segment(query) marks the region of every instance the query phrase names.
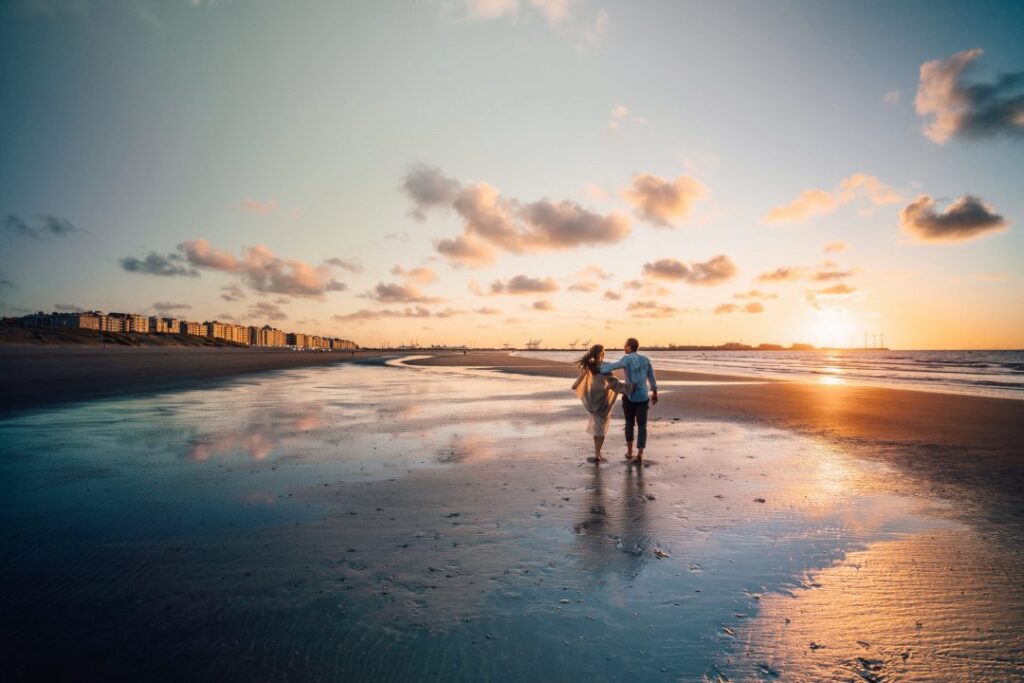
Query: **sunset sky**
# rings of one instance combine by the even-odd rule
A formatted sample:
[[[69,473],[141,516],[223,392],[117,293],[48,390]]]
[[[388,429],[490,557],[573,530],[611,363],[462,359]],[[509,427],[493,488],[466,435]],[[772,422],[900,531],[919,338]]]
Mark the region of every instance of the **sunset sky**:
[[[158,313],[193,320],[221,319],[352,338],[361,344],[522,344],[533,336],[552,346],[587,338],[616,346],[629,334],[646,343],[716,344],[730,341],[861,345],[866,333],[884,332],[887,345],[900,348],[1024,348],[1024,40],[1024,2],[612,2],[608,0],[438,0],[357,2],[253,0],[13,0],[0,7],[0,311],[8,315],[59,308]]]

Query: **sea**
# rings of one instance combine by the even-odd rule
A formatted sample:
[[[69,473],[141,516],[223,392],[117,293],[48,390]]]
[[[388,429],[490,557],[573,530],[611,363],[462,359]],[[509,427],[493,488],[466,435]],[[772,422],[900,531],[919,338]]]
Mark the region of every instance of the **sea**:
[[[857,349],[853,350],[773,351],[640,351],[653,360],[655,368],[778,380],[810,381],[826,384],[862,385],[1024,400],[1024,350],[994,350],[922,351]],[[519,353],[524,356],[570,361],[581,355],[581,351],[538,351]],[[608,359],[618,358],[618,349],[608,349]]]

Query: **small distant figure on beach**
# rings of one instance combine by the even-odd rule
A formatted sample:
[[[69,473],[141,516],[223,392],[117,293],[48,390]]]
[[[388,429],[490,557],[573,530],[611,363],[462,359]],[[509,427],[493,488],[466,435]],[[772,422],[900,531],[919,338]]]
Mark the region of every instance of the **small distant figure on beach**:
[[[610,415],[618,394],[632,391],[632,386],[610,375],[602,373],[602,362],[605,356],[604,347],[596,343],[577,361],[580,369],[579,376],[571,388],[576,392],[589,416],[586,432],[593,436],[595,464],[602,461],[602,448],[609,426]]]
[[[635,457],[637,464],[642,464],[647,438],[647,423],[649,407],[658,404],[658,394],[655,374],[649,358],[638,353],[640,344],[637,339],[631,337],[624,342],[624,356],[617,361],[602,363],[599,370],[603,374],[609,374],[617,369],[625,369],[626,385],[631,388],[623,393],[622,403],[625,422],[626,460],[634,460],[634,431],[636,431],[636,444],[637,448]]]

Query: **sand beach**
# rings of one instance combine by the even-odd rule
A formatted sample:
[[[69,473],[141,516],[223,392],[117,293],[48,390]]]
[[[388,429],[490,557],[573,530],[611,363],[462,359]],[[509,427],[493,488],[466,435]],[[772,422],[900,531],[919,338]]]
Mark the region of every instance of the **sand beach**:
[[[935,680],[1011,680],[1024,674],[1023,513],[1019,504],[1021,402],[849,387],[748,383],[743,378],[663,373],[662,401],[653,411],[647,464],[640,469],[619,459],[616,409],[605,463],[593,465],[569,366],[498,354],[460,354],[408,359],[396,355],[226,377],[201,385],[36,407],[0,418],[4,568],[5,656],[17,680],[51,677],[175,680],[625,680]]]

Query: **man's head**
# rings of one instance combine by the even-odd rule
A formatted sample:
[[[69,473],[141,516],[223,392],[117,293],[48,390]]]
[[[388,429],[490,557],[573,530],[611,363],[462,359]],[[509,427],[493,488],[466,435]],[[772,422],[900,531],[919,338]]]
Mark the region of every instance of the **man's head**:
[[[624,351],[627,353],[633,353],[639,351],[639,341],[635,338],[630,338],[625,341],[624,347]]]

